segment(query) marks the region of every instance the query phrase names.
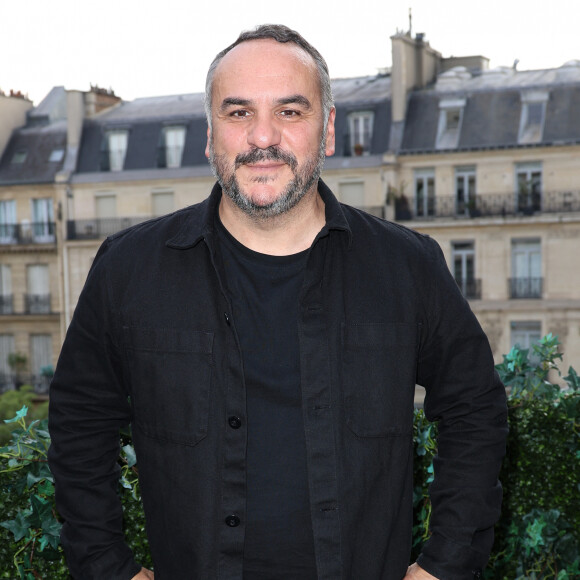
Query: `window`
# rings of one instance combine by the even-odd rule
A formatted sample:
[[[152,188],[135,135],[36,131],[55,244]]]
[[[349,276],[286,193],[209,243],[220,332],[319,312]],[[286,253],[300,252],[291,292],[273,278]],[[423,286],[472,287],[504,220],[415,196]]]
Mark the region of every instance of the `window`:
[[[0,202],[0,243],[6,244],[7,243],[12,243],[16,241],[17,228],[16,223],[16,205],[14,200],[5,200]]]
[[[34,240],[36,242],[49,242],[54,241],[54,225],[53,202],[51,198],[44,198],[40,199],[32,199],[32,224]]]
[[[39,334],[37,335],[30,335],[30,368],[36,388],[48,388],[48,380],[43,375],[43,369],[52,365],[52,336],[47,334]]]
[[[117,216],[116,203],[116,194],[97,194],[95,198],[96,208],[96,214],[97,218],[114,218]]]
[[[152,192],[152,216],[160,216],[168,214],[174,211],[174,195],[172,191],[162,191],[158,192]]]
[[[541,273],[542,265],[541,242],[539,239],[529,239],[525,240],[512,240],[511,256],[512,262],[512,277],[510,281],[510,298],[533,298],[537,299],[542,297],[542,280]]]
[[[439,107],[440,108],[436,146],[437,149],[454,149],[458,146],[465,104],[465,99],[440,100]]]
[[[476,215],[476,176],[475,167],[470,166],[456,168],[455,173],[455,185],[456,213],[459,215]]]
[[[128,141],[128,130],[111,130],[106,133],[103,142],[101,164],[101,169],[107,171],[119,171],[123,170],[126,156]]]
[[[28,293],[26,296],[26,312],[29,314],[45,314],[51,312],[49,285],[49,272],[48,265],[43,264],[27,265],[27,285]]]
[[[542,199],[542,166],[540,162],[535,163],[522,163],[516,165],[516,205],[517,211],[527,214],[531,214],[536,211],[541,211]]]
[[[542,91],[532,91],[522,95],[522,104],[518,141],[521,144],[530,144],[542,142],[545,119],[546,106],[549,96],[548,92]]]
[[[117,210],[116,195],[112,193],[100,193],[95,195],[96,221],[96,228],[99,236],[106,236],[112,234],[118,230]]]
[[[11,275],[11,266],[4,264],[0,264],[0,315],[13,314],[12,280]]]
[[[474,242],[452,242],[453,273],[454,277],[464,296],[469,299],[479,299],[481,296],[479,281],[475,279],[475,253]]]
[[[360,208],[364,206],[364,182],[347,182],[339,184],[339,197],[341,202],[351,205],[351,206]]]
[[[511,347],[517,346],[522,349],[530,349],[532,346],[540,341],[542,337],[541,328],[541,322],[535,321],[519,321],[515,322],[511,322],[511,334],[510,339]]]
[[[415,170],[414,178],[415,190],[415,213],[417,217],[435,216],[435,175],[433,169],[422,169],[420,170]]]
[[[348,117],[349,136],[348,141],[349,151],[347,152],[351,155],[369,155],[371,147],[374,113],[370,111],[359,112],[351,113]]]
[[[11,164],[19,165],[24,163],[27,157],[27,151],[25,150],[17,150],[13,155],[11,160]]]
[[[15,347],[14,336],[9,334],[0,334],[0,391],[13,387],[12,374],[12,370],[8,363],[9,356],[15,352]]]
[[[64,157],[64,149],[60,148],[56,148],[58,149],[53,149],[49,157],[49,162],[53,163],[62,161]]]
[[[181,167],[182,157],[185,143],[186,129],[184,126],[168,126],[162,130],[158,164],[160,167],[175,168]]]

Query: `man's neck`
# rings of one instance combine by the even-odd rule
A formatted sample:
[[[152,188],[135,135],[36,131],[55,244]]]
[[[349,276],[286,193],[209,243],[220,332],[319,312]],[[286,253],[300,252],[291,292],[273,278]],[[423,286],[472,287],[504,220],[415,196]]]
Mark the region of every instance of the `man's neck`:
[[[248,215],[235,205],[229,197],[222,195],[219,208],[219,213],[221,221],[230,234],[246,247],[257,252],[272,255],[290,255],[300,252],[309,248],[317,235],[325,224],[325,204],[316,189],[304,196],[297,205],[287,212],[281,215],[262,219],[254,218]]]

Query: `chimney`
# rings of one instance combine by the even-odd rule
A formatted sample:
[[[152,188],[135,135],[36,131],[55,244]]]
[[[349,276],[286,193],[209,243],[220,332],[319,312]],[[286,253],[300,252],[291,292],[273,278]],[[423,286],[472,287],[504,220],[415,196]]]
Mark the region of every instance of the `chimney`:
[[[85,94],[85,108],[86,116],[89,117],[98,113],[121,102],[121,98],[115,95],[114,91],[111,89],[106,89],[99,87],[96,85],[91,85],[90,91]]]
[[[392,123],[389,150],[398,151],[402,138],[407,105],[407,99],[409,91],[423,88],[435,80],[440,68],[442,58],[440,53],[431,48],[428,42],[425,42],[423,33],[417,33],[414,39],[409,33],[398,33],[391,37],[392,45],[392,70],[391,74],[392,110]]]

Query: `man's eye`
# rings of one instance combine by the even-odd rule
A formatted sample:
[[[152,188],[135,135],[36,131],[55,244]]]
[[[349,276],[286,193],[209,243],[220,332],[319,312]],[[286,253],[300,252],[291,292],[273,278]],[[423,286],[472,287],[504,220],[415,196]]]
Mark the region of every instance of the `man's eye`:
[[[298,111],[294,110],[284,110],[279,113],[284,117],[296,117],[300,115],[300,114]]]
[[[230,116],[237,118],[243,118],[249,116],[249,111],[245,110],[237,110],[230,113]]]

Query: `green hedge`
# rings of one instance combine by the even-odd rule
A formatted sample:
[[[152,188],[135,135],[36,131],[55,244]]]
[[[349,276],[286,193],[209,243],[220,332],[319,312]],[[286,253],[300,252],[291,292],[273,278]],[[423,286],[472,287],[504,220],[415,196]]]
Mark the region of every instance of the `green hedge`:
[[[512,349],[497,368],[510,393],[508,399],[510,431],[501,478],[504,489],[504,501],[501,518],[496,528],[496,541],[484,578],[497,580],[550,579],[564,580],[580,577],[580,380],[572,367],[563,379],[556,363],[561,359],[557,338],[549,335],[531,350]],[[68,580],[68,576],[58,537],[60,525],[54,506],[52,477],[46,463],[46,451],[50,442],[45,420],[30,421],[25,406],[6,422],[13,438],[0,451],[0,512],[4,521],[0,525],[0,578],[28,580]],[[428,423],[422,411],[415,411],[415,467],[413,553],[414,558],[429,534],[430,503],[428,497],[428,487],[432,477],[432,460],[436,450],[436,425]],[[128,542],[143,565],[152,566],[145,535],[134,456],[129,434],[122,434],[122,450],[119,460],[122,470],[119,489],[125,512],[125,531]],[[0,408],[15,410],[8,405],[1,406],[6,393],[0,399]]]

